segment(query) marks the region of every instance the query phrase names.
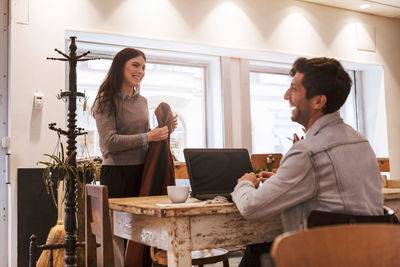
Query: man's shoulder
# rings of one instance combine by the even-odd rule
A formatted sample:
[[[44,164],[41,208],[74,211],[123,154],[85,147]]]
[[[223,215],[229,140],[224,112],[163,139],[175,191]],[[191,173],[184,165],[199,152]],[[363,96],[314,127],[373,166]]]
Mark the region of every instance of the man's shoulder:
[[[316,134],[308,136],[304,141],[302,145],[306,147],[311,150],[317,149],[321,147],[329,147],[337,145],[342,145],[358,142],[368,142],[366,138],[350,126],[344,123],[338,123],[340,124],[332,125],[320,130]]]

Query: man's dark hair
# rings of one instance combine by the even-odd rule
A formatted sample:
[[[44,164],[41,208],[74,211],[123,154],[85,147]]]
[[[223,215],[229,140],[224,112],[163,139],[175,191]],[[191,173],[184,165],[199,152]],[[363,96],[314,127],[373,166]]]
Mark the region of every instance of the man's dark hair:
[[[345,102],[351,89],[352,81],[348,73],[344,69],[342,65],[336,59],[323,57],[308,59],[301,57],[294,62],[289,74],[293,77],[297,73],[303,74],[302,84],[306,90],[306,99],[309,99],[316,95],[325,95],[328,100],[322,110],[323,113],[328,114],[337,111]]]

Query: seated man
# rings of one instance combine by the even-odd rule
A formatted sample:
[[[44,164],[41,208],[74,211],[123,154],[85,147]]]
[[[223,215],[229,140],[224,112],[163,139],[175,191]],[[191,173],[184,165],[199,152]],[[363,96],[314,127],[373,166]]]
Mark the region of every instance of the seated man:
[[[290,74],[293,78],[291,84],[284,97],[293,108],[291,120],[301,124],[306,130],[305,140],[300,140],[296,135],[294,144],[284,157],[276,174],[264,172],[258,177],[253,173],[245,174],[239,179],[232,196],[242,216],[248,219],[262,219],[278,213],[282,213],[282,220],[284,231],[303,230],[307,224],[307,217],[312,210],[317,210],[347,214],[362,215],[379,215],[383,213],[383,199],[380,173],[375,155],[368,141],[359,133],[344,122],[337,111],[345,102],[352,84],[350,77],[337,60],[328,58],[298,58],[293,64]],[[260,263],[253,262],[243,266],[255,266]],[[258,187],[261,180],[262,186]]]

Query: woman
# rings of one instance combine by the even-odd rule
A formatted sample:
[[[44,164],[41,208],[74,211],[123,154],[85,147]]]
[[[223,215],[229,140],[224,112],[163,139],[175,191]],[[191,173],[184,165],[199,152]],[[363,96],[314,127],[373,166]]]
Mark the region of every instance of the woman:
[[[146,151],[148,146],[148,142],[162,141],[168,138],[169,131],[167,126],[149,131],[149,122],[148,107],[146,98],[140,95],[140,84],[145,74],[146,57],[142,51],[131,48],[125,48],[115,55],[105,80],[100,87],[93,106],[92,111],[100,137],[100,143],[103,159],[100,176],[100,184],[108,186],[108,194],[110,198],[117,197],[130,197],[139,195]],[[151,266],[148,248],[136,243],[129,243],[128,250],[136,252],[141,255],[132,255],[128,252],[125,261],[125,266]],[[176,118],[175,116],[172,130],[176,129]]]
[[[146,58],[143,52],[139,50],[131,48],[125,48],[115,55],[111,66],[105,80],[100,87],[92,111],[93,115],[95,119],[100,139],[100,145],[103,157],[103,163],[100,176],[100,184],[107,185],[110,198],[117,197],[125,197],[138,196],[140,189],[144,159],[148,142],[165,140],[168,136],[168,129],[166,126],[161,128],[155,128],[149,131],[149,122],[148,107],[146,98],[140,95],[140,84],[145,74],[145,68]]]

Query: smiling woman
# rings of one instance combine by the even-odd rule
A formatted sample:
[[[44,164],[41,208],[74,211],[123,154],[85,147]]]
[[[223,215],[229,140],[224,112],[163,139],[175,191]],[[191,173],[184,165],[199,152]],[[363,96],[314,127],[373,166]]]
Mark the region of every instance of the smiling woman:
[[[155,142],[167,139],[170,133],[167,126],[150,129],[147,99],[140,94],[140,85],[145,73],[146,57],[142,51],[131,48],[125,48],[116,54],[104,81],[100,86],[92,109],[100,139],[100,146],[103,158],[100,176],[100,184],[108,186],[108,197],[112,198],[119,197],[131,197],[138,196],[141,188],[145,157],[149,142]],[[143,266],[151,265],[147,250],[142,248],[143,256],[137,255],[138,262],[143,260]],[[176,127],[176,120],[172,119],[172,132]],[[134,263],[126,266],[138,266],[139,264]]]
[[[140,83],[142,80],[145,74],[145,67],[146,69],[145,62],[146,64],[145,58],[142,55],[132,58],[125,62],[124,71],[124,79],[122,85],[122,90],[131,98],[134,92],[134,88],[139,88]]]
[[[143,52],[139,50],[131,48],[125,48],[116,54],[114,58],[105,80],[101,85],[92,108],[92,112],[95,119],[100,139],[100,145],[103,157],[103,164],[100,177],[100,183],[108,186],[109,197],[120,197],[137,196],[139,191],[140,187],[144,158],[149,142],[165,140],[168,136],[168,127],[156,128],[149,130],[149,124],[148,107],[146,98],[140,95],[140,83],[144,76],[146,58]]]
[[[150,128],[157,127],[157,121],[154,112],[155,108],[162,102],[168,103],[177,117],[178,125],[175,131],[171,135],[171,148],[175,157],[179,161],[184,161],[183,152],[183,147],[207,147],[207,142],[206,133],[207,129],[206,124],[206,86],[207,66],[187,63],[185,64],[173,62],[163,63],[159,58],[157,61],[149,60],[149,53],[146,53],[145,75],[140,83],[140,94],[146,98],[148,103]],[[77,79],[78,90],[84,92],[88,95],[87,106],[91,108],[101,83],[111,66],[112,61],[103,55],[103,59],[94,61],[84,62],[80,62],[77,67]],[[79,105],[78,110],[77,122],[79,126],[84,128],[88,132],[87,139],[87,147],[91,156],[101,156],[100,146],[98,140],[98,134],[94,119],[88,112],[83,110],[84,103],[76,103]],[[85,139],[83,138],[78,140],[77,158],[84,156]],[[217,127],[210,127],[211,130]],[[207,138],[209,143],[211,138]],[[217,117],[214,113],[213,118]]]

